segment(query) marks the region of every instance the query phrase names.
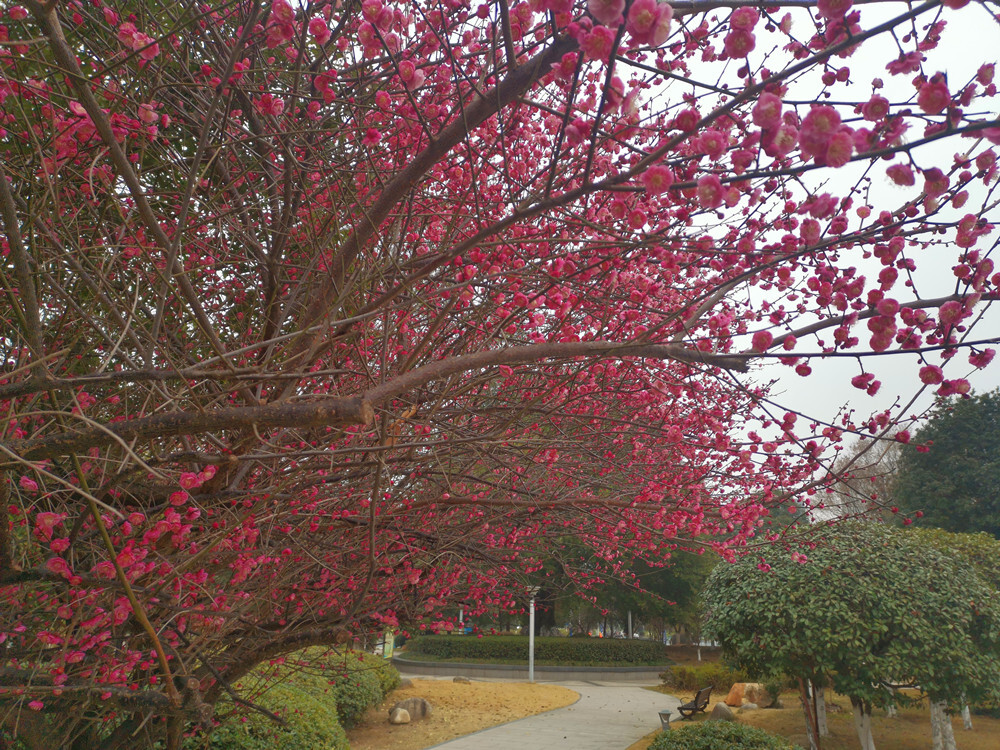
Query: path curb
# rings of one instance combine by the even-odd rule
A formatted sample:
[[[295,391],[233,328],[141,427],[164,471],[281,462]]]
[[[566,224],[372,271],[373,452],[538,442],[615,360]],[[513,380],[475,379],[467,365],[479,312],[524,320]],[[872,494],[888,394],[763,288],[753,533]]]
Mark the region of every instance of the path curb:
[[[648,681],[655,685],[660,682],[659,675],[669,668],[667,664],[661,667],[622,667],[618,668],[565,666],[536,666],[534,670],[536,681],[562,681],[637,682]],[[466,663],[437,662],[410,660],[394,656],[391,663],[401,674],[418,675],[449,676],[460,675],[469,677],[515,679],[519,678],[526,681],[528,676],[527,665],[520,667],[505,665]]]

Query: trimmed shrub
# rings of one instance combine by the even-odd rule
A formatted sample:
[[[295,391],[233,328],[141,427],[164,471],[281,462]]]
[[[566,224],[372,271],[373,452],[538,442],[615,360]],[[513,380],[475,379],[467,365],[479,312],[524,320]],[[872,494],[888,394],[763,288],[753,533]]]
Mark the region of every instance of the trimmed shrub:
[[[383,697],[380,682],[374,670],[363,670],[351,671],[336,682],[334,688],[337,715],[342,725],[347,729],[357,725],[369,707],[379,704]]]
[[[775,702],[779,701],[781,692],[785,689],[789,681],[786,677],[778,676],[776,677],[770,677],[763,682],[764,688],[772,700],[772,707]]]
[[[349,750],[345,728],[355,726],[370,707],[377,705],[400,682],[398,671],[383,658],[361,652],[330,652],[323,649],[308,649],[290,656],[271,678],[279,681],[256,702],[287,721],[285,728],[257,712],[242,712],[227,719],[209,735],[189,738],[184,744],[185,750],[270,750],[275,747],[284,750]],[[223,714],[235,708],[230,704],[221,706]]]
[[[711,662],[694,666],[674,666],[659,675],[665,686],[675,689],[689,691],[696,691],[711,684],[717,692],[728,692],[734,683],[750,681],[746,673],[741,670],[731,668],[721,663],[715,662]]]
[[[291,672],[288,679],[335,709],[341,724],[348,729],[355,726],[369,708],[376,705],[399,684],[399,675],[397,670],[383,658],[361,652],[354,651],[328,653],[320,649],[309,649],[294,655],[294,662],[305,667],[300,671]]]
[[[973,704],[970,708],[971,712],[976,715],[1000,719],[1000,700],[983,701]],[[955,706],[956,709],[960,710],[961,706]]]
[[[692,724],[662,732],[650,744],[648,750],[796,750],[796,746],[791,744],[785,739],[768,733],[758,728],[727,721],[713,721]]]
[[[282,683],[269,690],[259,701],[261,705],[284,719],[288,724],[282,727],[256,711],[224,722],[210,734],[186,739],[183,746],[185,750],[271,750],[276,747],[285,750],[349,750],[347,735],[330,706],[294,684]]]
[[[671,663],[664,645],[656,641],[601,638],[575,638],[541,637],[535,639],[535,663],[585,665],[592,664],[630,666],[643,665],[661,665]],[[407,642],[406,657],[431,657],[435,659],[478,662],[491,661],[526,661],[528,656],[528,638],[524,636],[490,636],[481,638],[470,636],[419,636]]]

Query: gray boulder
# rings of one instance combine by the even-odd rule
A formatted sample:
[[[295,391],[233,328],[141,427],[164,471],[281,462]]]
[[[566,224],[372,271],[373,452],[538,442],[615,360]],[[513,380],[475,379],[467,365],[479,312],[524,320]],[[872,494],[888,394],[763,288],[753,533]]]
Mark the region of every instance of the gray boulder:
[[[411,718],[409,712],[405,709],[393,707],[395,708],[390,709],[389,716],[389,723],[395,725],[407,724],[411,722]]]
[[[432,712],[432,706],[426,699],[419,697],[412,697],[396,703],[390,710],[390,712],[394,709],[404,709],[409,715],[411,720],[415,721],[429,717]]]
[[[462,676],[456,676],[452,679],[454,683],[470,684],[471,680],[469,678]]]
[[[709,717],[708,721],[736,721],[735,715],[729,706],[727,706],[724,702],[716,703]]]

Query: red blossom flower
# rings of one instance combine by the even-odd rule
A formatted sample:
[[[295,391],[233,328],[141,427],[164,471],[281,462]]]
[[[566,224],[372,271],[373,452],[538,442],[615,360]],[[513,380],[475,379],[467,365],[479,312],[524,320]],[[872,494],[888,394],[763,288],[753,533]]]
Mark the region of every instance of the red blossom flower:
[[[950,94],[946,83],[941,76],[935,76],[932,80],[923,84],[920,88],[917,99],[918,106],[926,113],[934,115],[939,114],[950,105]]]

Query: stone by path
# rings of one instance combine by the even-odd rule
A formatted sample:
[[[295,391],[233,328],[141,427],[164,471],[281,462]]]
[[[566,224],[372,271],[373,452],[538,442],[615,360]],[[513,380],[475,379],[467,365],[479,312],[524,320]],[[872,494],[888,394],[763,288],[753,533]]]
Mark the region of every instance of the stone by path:
[[[549,683],[568,687],[581,695],[580,699],[572,705],[481,731],[434,746],[436,750],[622,750],[651,732],[660,728],[659,710],[668,709],[673,712],[672,719],[679,719],[677,708],[680,702],[677,698],[644,689],[641,684],[562,681]]]

